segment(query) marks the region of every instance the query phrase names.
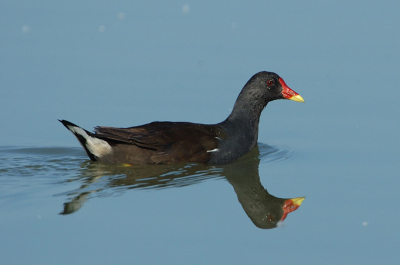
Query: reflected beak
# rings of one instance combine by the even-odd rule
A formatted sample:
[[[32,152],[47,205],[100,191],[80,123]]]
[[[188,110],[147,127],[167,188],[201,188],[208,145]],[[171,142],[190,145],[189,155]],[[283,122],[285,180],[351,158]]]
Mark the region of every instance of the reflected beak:
[[[288,213],[292,212],[298,209],[302,202],[304,201],[305,197],[296,197],[298,198],[287,199],[284,204],[282,208],[284,212],[282,217],[280,221],[284,221],[286,218]]]
[[[279,78],[279,82],[281,83],[283,89],[282,92],[283,97],[287,99],[293,100],[295,101],[304,103],[305,102],[303,98],[297,93],[287,86],[283,79],[281,78]]]
[[[294,205],[299,206],[300,206],[303,201],[304,201],[305,197],[297,197],[299,198],[294,198],[290,200],[292,201]]]

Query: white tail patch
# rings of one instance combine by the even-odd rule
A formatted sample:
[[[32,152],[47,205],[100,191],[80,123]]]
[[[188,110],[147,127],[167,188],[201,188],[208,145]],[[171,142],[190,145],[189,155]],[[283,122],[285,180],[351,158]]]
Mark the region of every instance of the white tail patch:
[[[86,133],[86,131],[79,127],[68,125],[68,129],[75,134],[76,134],[80,135],[86,139],[86,144],[85,142],[86,147],[93,155],[97,157],[101,157],[108,154],[112,152],[112,149],[110,145],[105,141],[91,136]]]

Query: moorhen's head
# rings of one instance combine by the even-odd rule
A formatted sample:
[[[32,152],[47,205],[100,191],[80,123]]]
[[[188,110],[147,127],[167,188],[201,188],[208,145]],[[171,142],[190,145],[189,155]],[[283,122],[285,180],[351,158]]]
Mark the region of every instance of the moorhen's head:
[[[243,88],[236,101],[230,117],[227,119],[235,119],[239,117],[249,120],[258,121],[262,111],[268,103],[268,102],[279,99],[288,99],[300,102],[304,102],[304,99],[297,93],[287,86],[283,79],[273,72],[268,72],[264,71],[253,75]]]
[[[247,96],[257,100],[262,99],[266,103],[273,100],[280,99],[288,99],[300,102],[304,102],[304,99],[297,93],[288,87],[282,78],[275,73],[271,72],[264,71],[256,74],[247,82],[242,92],[246,92]]]

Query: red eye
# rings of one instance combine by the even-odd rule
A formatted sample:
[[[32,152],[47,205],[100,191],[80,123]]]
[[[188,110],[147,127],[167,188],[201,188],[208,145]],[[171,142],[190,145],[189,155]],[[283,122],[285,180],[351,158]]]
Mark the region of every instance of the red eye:
[[[269,86],[270,87],[274,85],[274,81],[275,80],[271,79],[266,82],[267,86]]]
[[[274,218],[274,216],[270,214],[270,215],[267,216],[269,222],[271,223],[275,221]]]

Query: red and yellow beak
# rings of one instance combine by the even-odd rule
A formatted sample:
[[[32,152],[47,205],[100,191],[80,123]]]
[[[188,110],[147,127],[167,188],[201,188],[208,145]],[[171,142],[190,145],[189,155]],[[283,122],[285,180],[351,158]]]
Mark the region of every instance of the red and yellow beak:
[[[279,78],[279,82],[281,83],[283,89],[282,94],[284,98],[304,103],[305,102],[303,98],[297,93],[287,86],[283,79],[281,78]]]
[[[299,198],[295,198],[286,200],[282,208],[284,212],[282,217],[280,221],[284,221],[289,213],[294,211],[298,209],[302,202],[304,201],[305,197],[297,197]]]

